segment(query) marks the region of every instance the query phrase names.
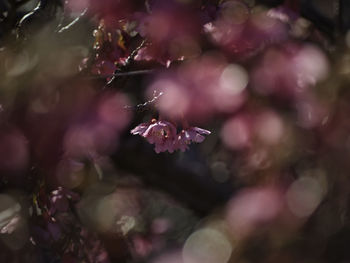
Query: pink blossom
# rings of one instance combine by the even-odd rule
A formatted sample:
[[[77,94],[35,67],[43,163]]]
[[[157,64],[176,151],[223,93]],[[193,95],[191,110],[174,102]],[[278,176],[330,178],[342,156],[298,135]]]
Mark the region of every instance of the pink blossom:
[[[267,43],[279,43],[284,41],[288,36],[288,25],[286,21],[279,18],[283,15],[281,14],[277,17],[266,11],[257,9],[252,10],[242,1],[226,1],[221,4],[217,19],[204,25],[204,30],[209,36],[214,44],[220,47],[231,56],[240,59],[246,59],[254,55],[265,47]]]
[[[234,233],[240,236],[250,235],[254,230],[260,226],[274,222],[282,212],[283,206],[283,200],[279,189],[271,187],[256,187],[243,190],[228,203],[226,213],[226,218],[231,230]]]
[[[198,44],[200,28],[200,13],[195,11],[187,4],[181,4],[180,1],[170,1],[174,3],[160,1],[162,2],[150,4],[152,10],[152,14],[144,13],[138,13],[136,19],[139,23],[137,30],[141,36],[147,38],[151,44],[139,50],[136,60],[153,60],[168,66],[172,61],[181,60],[185,57],[185,58],[196,56],[200,51],[199,44]]]
[[[130,132],[135,135],[139,135],[147,139],[148,143],[155,144],[155,149],[156,153],[168,151],[171,153],[175,150],[180,150],[183,152],[190,148],[187,146],[193,142],[198,143],[203,142],[205,138],[204,135],[209,135],[211,132],[207,130],[196,127],[192,127],[185,129],[183,129],[180,133],[176,134],[176,127],[172,123],[165,121],[158,121],[154,119],[149,123],[141,123]]]
[[[229,148],[233,150],[240,150],[246,148],[250,146],[252,142],[253,133],[252,128],[251,117],[248,115],[241,114],[226,121],[223,126],[221,130],[221,137],[224,144]]]
[[[187,129],[183,130],[178,134],[176,144],[177,144],[177,148],[181,150],[183,152],[189,148],[188,145],[192,143],[193,142],[199,143],[203,142],[205,138],[203,135],[207,135],[211,134],[211,132],[207,130],[196,127],[192,127]]]
[[[154,119],[148,123],[142,123],[130,131],[134,135],[139,135],[147,139],[148,143],[155,144],[155,149],[156,153],[168,151],[171,153],[175,150],[175,146],[176,128],[173,124],[167,121],[162,121],[160,120],[158,121]]]
[[[290,100],[291,99],[295,99],[299,97],[317,83],[323,80],[327,76],[329,69],[328,60],[318,47],[310,45],[302,45],[291,42],[281,46],[269,48],[265,53],[261,61],[257,63],[252,72],[252,87],[259,93],[265,95],[273,95]]]
[[[123,107],[128,104],[127,97],[120,93],[105,92],[95,103],[97,103],[93,110],[86,110],[82,112],[82,116],[84,116],[84,120],[72,122],[66,132],[63,141],[63,146],[65,157],[73,159],[84,157],[93,158],[113,151],[118,146],[118,137],[124,128],[127,126],[131,116],[130,112],[126,111]]]
[[[133,245],[133,254],[137,257],[145,257],[149,255],[152,251],[153,248],[152,245],[151,241],[147,240],[147,239],[140,236],[135,236],[132,241]]]
[[[115,148],[117,143],[118,133],[109,125],[100,121],[91,121],[90,123],[73,125],[68,130],[64,138],[63,144],[65,152],[65,156],[69,158],[89,157],[89,158],[98,156],[99,154],[103,154],[110,151]]]
[[[249,76],[245,69],[241,66],[237,64],[229,64],[219,56],[214,57],[213,55],[206,54],[201,57],[183,64],[174,71],[169,70],[165,73],[160,73],[156,80],[152,83],[148,89],[148,96],[152,98],[155,90],[164,93],[157,102],[157,106],[162,115],[178,120],[185,118],[190,121],[201,122],[207,122],[214,114],[225,113],[231,113],[237,110],[243,104],[246,99],[246,93],[245,91],[249,81]]]

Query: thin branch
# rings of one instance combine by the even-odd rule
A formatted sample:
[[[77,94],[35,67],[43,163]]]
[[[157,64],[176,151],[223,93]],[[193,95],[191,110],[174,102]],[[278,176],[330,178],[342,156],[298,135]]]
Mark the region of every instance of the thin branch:
[[[72,22],[58,30],[58,33],[62,33],[66,31],[67,30],[68,30],[73,26],[78,23],[81,18],[84,17],[88,10],[88,8],[85,8],[83,12],[72,21]]]
[[[140,49],[144,47],[146,44],[146,40],[143,40],[139,46],[133,50],[126,60],[124,66],[123,64],[123,69],[127,68],[131,63],[134,59]],[[125,72],[121,72],[121,69],[117,69],[111,78],[106,84],[104,88],[105,88],[111,85],[118,76],[118,74],[124,73]]]
[[[127,72],[122,72],[113,74],[113,76],[117,77],[124,76],[141,75],[145,74],[149,74],[154,73],[155,70],[151,69],[149,70],[142,70]]]
[[[159,99],[164,93],[162,92],[161,91],[158,95],[154,96],[151,100],[144,103],[133,106],[129,106],[129,105],[124,106],[124,109],[129,110],[134,110],[140,112],[144,111],[151,107],[154,103],[156,103]]]
[[[146,44],[146,40],[142,40],[141,44],[136,48],[135,48],[126,60],[125,65],[126,66],[128,66],[135,57],[140,49],[144,47]]]
[[[132,76],[137,75],[151,74],[155,72],[155,70],[151,69],[149,70],[139,70],[127,72],[121,72],[115,73],[111,75],[95,76],[91,76],[87,78],[89,79],[104,79],[114,77]]]

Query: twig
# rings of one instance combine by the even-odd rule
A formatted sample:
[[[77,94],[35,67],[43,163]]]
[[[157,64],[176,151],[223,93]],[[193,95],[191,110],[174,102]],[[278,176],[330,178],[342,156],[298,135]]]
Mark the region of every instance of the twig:
[[[143,40],[140,45],[131,52],[131,53],[127,58],[124,65],[123,64],[123,69],[127,68],[131,63],[134,59],[140,49],[144,47],[146,44],[146,40]],[[121,69],[117,69],[110,80],[107,82],[104,88],[105,88],[111,85],[115,79],[117,76],[118,78],[118,74],[125,73],[120,71],[122,71]]]
[[[152,104],[156,103],[159,98],[165,93],[161,92],[158,95],[154,96],[151,100],[144,103],[133,106],[129,106],[129,105],[124,106],[124,109],[129,110],[134,110],[140,112],[141,112],[145,110],[151,106]]]
[[[154,73],[155,70],[151,69],[149,70],[142,70],[127,72],[121,72],[113,74],[113,76],[117,77],[124,76],[141,75],[145,74],[149,74]]]
[[[149,70],[141,70],[126,72],[121,72],[115,73],[111,75],[96,76],[92,76],[87,79],[104,79],[112,77],[116,77],[131,76],[138,75],[151,74],[155,72],[155,70],[151,69]]]
[[[77,23],[78,23],[81,18],[87,13],[88,9],[89,8],[85,8],[83,12],[72,21],[72,22],[58,30],[58,33],[62,33],[66,31],[67,30],[68,30]]]
[[[43,23],[50,21],[50,19],[54,18],[56,14],[56,9],[58,6],[62,8],[62,4],[61,0],[40,0],[35,8],[31,11],[23,16],[18,23],[16,27],[16,32],[17,38],[19,38],[25,36],[26,31],[30,29],[27,27],[31,27],[33,32],[33,28],[37,29],[42,27]],[[21,1],[24,3],[25,0]]]
[[[140,49],[144,47],[146,44],[146,40],[142,40],[141,44],[131,52],[131,53],[128,57],[125,62],[125,66],[128,66],[135,57]]]

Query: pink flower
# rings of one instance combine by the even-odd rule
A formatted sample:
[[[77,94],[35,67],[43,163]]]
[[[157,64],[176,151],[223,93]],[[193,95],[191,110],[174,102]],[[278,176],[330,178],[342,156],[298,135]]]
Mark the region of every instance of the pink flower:
[[[131,134],[135,135],[139,135],[143,137],[145,137],[144,134],[146,130],[147,130],[150,125],[149,123],[141,123],[132,130],[131,129]]]
[[[160,63],[168,67],[171,62],[197,56],[199,51],[199,42],[201,29],[200,20],[200,13],[195,11],[191,4],[187,3],[185,4],[180,1],[163,1],[165,0],[150,3],[151,14],[147,13],[138,13],[135,16],[136,21],[138,21],[138,26],[136,30],[141,36],[146,38],[150,44],[139,50],[138,54],[135,58],[135,60],[152,60]]]
[[[204,25],[204,31],[210,38],[213,43],[224,50],[224,51],[237,59],[246,59],[257,54],[260,51],[269,43],[280,43],[286,40],[288,36],[288,22],[289,16],[283,12],[274,12],[252,10],[242,1],[221,1],[217,18],[213,21],[211,21]]]
[[[216,114],[225,113],[231,113],[237,110],[243,104],[246,99],[246,88],[249,81],[249,77],[247,71],[241,66],[237,64],[229,64],[219,56],[203,55],[202,57],[183,64],[175,70],[171,69],[164,73],[160,73],[156,79],[149,87],[146,95],[152,100],[155,91],[164,93],[157,102],[157,107],[161,114],[165,117],[180,121],[184,118],[189,121],[194,121],[197,123],[205,123]]]
[[[288,100],[293,99],[297,99],[308,91],[310,87],[323,80],[327,77],[329,70],[329,64],[327,58],[319,48],[308,44],[301,45],[297,43],[290,42],[278,47],[269,48],[265,53],[261,61],[257,63],[251,74],[251,85],[257,92],[263,95],[277,95],[277,96]]]
[[[154,119],[149,123],[142,123],[130,131],[134,135],[139,135],[147,139],[148,143],[155,144],[155,149],[156,153],[168,151],[171,153],[175,150],[175,146],[176,128],[172,123],[165,121],[158,121]]]
[[[178,149],[179,149],[183,152],[187,150],[188,149],[188,145],[192,143],[193,142],[199,143],[203,142],[205,138],[203,135],[207,135],[211,134],[211,132],[207,130],[196,127],[192,127],[185,130],[182,130],[179,135],[178,133],[176,144]]]
[[[283,211],[283,199],[278,188],[266,187],[262,188],[255,187],[257,188],[248,188],[241,191],[231,200],[229,202],[226,209],[226,219],[231,231],[239,238],[252,234],[254,230],[260,227],[274,222]]]
[[[193,142],[200,143],[206,138],[202,135],[209,135],[211,132],[207,130],[196,127],[191,127],[187,129],[182,130],[180,133],[176,134],[176,127],[172,123],[165,121],[158,121],[154,119],[148,123],[141,123],[130,132],[135,135],[139,135],[147,139],[148,143],[155,144],[155,149],[156,153],[168,151],[171,153],[175,150],[180,150],[183,152],[188,149],[188,145]]]

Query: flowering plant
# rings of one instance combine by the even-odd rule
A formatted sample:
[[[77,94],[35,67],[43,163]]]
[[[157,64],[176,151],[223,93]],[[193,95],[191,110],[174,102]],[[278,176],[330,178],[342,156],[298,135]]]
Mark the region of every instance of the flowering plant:
[[[349,149],[350,69],[349,5],[347,1],[224,0],[0,0],[0,262],[52,262],[73,263],[144,262],[161,263],[296,262],[350,262],[347,247],[350,237],[348,172],[350,153]]]

